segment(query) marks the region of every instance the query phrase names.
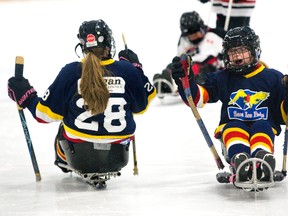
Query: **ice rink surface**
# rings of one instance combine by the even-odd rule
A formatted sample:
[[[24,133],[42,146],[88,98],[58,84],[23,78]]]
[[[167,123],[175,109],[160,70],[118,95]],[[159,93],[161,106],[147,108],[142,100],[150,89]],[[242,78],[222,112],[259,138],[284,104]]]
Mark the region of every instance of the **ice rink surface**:
[[[133,176],[133,156],[131,147],[129,164],[121,171],[122,175],[107,182],[107,190],[97,191],[85,183],[75,174],[63,174],[54,164],[54,151],[53,143],[58,127],[58,123],[46,125],[37,123],[31,116],[28,110],[24,111],[42,178],[42,182],[36,182],[27,146],[15,104],[7,96],[7,79],[14,74],[15,55],[23,55],[25,59],[24,74],[41,96],[66,63],[79,60],[73,51],[77,41],[78,29],[82,21],[102,18],[113,30],[118,52],[124,48],[121,35],[124,31],[128,47],[135,51],[143,64],[145,73],[152,79],[153,75],[162,71],[176,54],[177,42],[180,34],[179,19],[182,13],[193,10],[198,11],[204,20],[213,27],[215,18],[214,14],[210,12],[210,3],[203,5],[198,0],[144,1],[135,1],[129,0],[104,2],[96,0],[74,0],[26,1],[0,1],[1,50],[0,55],[0,126],[1,130],[0,173],[0,216],[25,216],[79,216],[85,215],[118,216],[177,215],[220,216],[241,215],[250,216],[287,215],[288,192],[287,179],[264,192],[258,193],[250,193],[237,189],[232,185],[218,184],[215,177],[218,170],[210,151],[190,109],[182,103],[179,97],[172,97],[161,100],[157,98],[152,102],[150,108],[146,113],[135,117],[137,123],[136,138],[136,145],[139,176]],[[284,73],[288,73],[286,51],[287,47],[284,22],[287,18],[287,2],[276,0],[272,3],[267,1],[258,1],[251,19],[251,26],[260,37],[262,50],[262,59],[271,67],[279,70]],[[212,137],[219,120],[220,104],[208,104],[199,112],[213,140],[219,155],[221,151],[219,142]],[[282,147],[284,140],[284,132],[276,139],[275,152],[277,163],[276,169],[282,170]],[[225,166],[225,170],[229,169],[222,156]]]

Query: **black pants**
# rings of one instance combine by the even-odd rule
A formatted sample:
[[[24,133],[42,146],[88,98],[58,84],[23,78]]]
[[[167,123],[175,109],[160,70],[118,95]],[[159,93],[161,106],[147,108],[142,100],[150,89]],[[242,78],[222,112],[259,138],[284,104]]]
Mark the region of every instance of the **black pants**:
[[[229,23],[228,30],[232,28],[243,26],[249,26],[250,24],[250,17],[230,17]],[[225,16],[221,14],[217,14],[216,27],[224,29],[225,24],[226,20],[226,16]]]

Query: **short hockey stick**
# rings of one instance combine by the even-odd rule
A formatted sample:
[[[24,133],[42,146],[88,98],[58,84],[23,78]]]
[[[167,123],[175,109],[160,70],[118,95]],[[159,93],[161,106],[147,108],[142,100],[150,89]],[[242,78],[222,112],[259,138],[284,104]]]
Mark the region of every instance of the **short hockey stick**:
[[[214,1],[215,0],[211,0],[210,2],[211,6],[208,16],[208,18],[206,24],[208,26],[209,26],[210,18],[212,12]]]
[[[39,181],[41,181],[41,175],[38,166],[34,151],[31,139],[28,128],[25,116],[22,108],[18,106],[17,106],[22,126],[26,140],[28,147],[32,163],[33,166],[36,179],[37,183]],[[22,56],[16,56],[15,69],[15,77],[22,78],[23,78],[24,59]]]
[[[225,23],[224,28],[225,31],[228,31],[230,21],[232,6],[233,0],[229,0],[228,7],[226,15]]]
[[[133,158],[134,164],[133,173],[134,175],[138,175],[138,169],[137,160],[136,151],[136,147],[135,134],[132,141],[133,151]],[[125,33],[122,33],[122,37],[125,48],[126,51],[128,49],[124,34]]]
[[[287,112],[286,119],[286,127],[284,137],[283,152],[283,156],[282,169],[282,173],[286,178],[287,174],[287,170],[286,168],[287,160],[287,151],[288,135],[288,114]]]
[[[125,38],[124,33],[122,33],[122,38],[125,48],[125,50],[129,49],[127,48],[127,44]]]
[[[184,89],[185,95],[187,99],[189,105],[194,115],[202,133],[211,151],[217,165],[218,169],[222,169],[225,167],[222,161],[217,152],[209,134],[206,128],[194,103],[190,88],[189,78],[188,77],[191,71],[191,60],[190,56],[184,54],[184,55],[181,56],[181,62],[183,62],[187,61],[188,63],[187,72],[188,72],[182,80],[182,84]]]
[[[133,173],[134,175],[138,175],[138,167],[137,163],[136,150],[136,144],[135,135],[132,141],[133,149],[133,158],[134,164]]]

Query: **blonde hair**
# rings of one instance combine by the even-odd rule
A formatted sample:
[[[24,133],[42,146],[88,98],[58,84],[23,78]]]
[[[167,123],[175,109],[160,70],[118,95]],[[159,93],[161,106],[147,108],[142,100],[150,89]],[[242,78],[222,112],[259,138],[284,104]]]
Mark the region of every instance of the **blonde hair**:
[[[82,65],[82,72],[80,85],[80,89],[81,95],[84,100],[84,104],[87,110],[90,111],[94,115],[96,115],[104,112],[107,106],[110,95],[103,76],[109,74],[109,71],[104,68],[101,64],[101,60],[96,56],[102,56],[105,50],[102,48],[94,48],[86,53],[85,59]]]

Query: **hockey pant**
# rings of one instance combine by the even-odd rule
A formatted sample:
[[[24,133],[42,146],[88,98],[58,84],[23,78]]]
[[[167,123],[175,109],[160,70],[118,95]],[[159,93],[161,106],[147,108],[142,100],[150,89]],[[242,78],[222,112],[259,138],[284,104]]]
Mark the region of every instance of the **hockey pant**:
[[[244,122],[238,121],[233,121],[229,122],[224,126],[222,134],[222,141],[226,150],[227,156],[230,161],[233,156],[239,153],[243,152],[247,153],[250,157],[254,157],[258,151],[263,150],[270,153],[274,153],[274,141],[275,135],[269,121],[263,120],[259,120],[252,124],[253,125],[247,126]]]

